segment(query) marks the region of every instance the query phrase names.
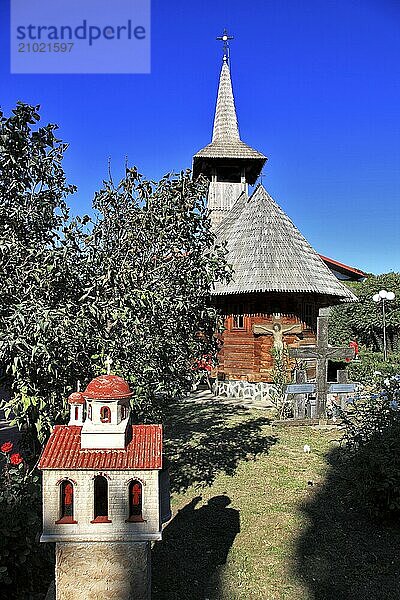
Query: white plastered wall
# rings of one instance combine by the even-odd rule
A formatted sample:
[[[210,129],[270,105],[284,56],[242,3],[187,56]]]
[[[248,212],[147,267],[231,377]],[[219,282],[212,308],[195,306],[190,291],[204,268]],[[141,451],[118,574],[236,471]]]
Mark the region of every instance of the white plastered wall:
[[[43,530],[42,541],[140,541],[161,539],[161,529],[159,511],[159,470],[123,470],[119,471],[73,470],[45,470],[43,472]],[[112,523],[91,523],[94,517],[94,479],[95,475],[104,475],[108,481],[108,516]],[[55,524],[60,517],[60,482],[64,479],[68,479],[74,483],[74,519],[78,524]],[[142,484],[142,514],[145,522],[141,523],[125,522],[129,515],[129,484],[132,479],[138,479]]]

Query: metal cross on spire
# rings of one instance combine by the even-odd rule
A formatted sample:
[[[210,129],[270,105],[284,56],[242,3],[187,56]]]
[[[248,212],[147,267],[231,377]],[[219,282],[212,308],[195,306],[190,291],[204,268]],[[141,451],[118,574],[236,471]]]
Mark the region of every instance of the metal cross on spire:
[[[223,42],[223,60],[228,62],[228,64],[230,59],[229,42],[230,40],[234,39],[234,37],[229,35],[226,28],[225,28],[223,33],[222,35],[217,37],[216,39]]]

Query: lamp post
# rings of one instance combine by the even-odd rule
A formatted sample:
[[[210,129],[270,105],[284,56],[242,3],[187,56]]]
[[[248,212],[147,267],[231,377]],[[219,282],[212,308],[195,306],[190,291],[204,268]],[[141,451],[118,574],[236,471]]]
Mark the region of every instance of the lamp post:
[[[383,348],[384,360],[387,361],[387,351],[386,330],[386,318],[385,305],[385,301],[389,300],[390,301],[394,300],[395,296],[394,292],[387,292],[386,290],[382,290],[376,294],[372,297],[373,301],[377,303],[381,302],[382,306],[383,328]]]

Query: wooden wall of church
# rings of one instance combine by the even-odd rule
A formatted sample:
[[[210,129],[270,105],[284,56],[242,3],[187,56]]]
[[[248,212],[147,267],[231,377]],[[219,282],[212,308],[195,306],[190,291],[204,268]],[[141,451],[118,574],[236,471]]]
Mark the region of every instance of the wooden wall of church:
[[[283,336],[286,346],[315,343],[316,319],[318,312],[318,303],[309,298],[304,299],[301,295],[287,295],[278,299],[276,295],[258,295],[254,294],[242,298],[240,302],[234,302],[231,298],[221,299],[219,307],[225,315],[225,330],[222,335],[223,345],[219,354],[218,378],[239,379],[255,382],[267,382],[272,380],[273,360],[272,352],[273,344],[273,334],[253,334],[253,328],[255,324],[266,325],[272,327],[273,322],[279,321],[283,326],[289,326],[297,324],[296,331],[302,330],[298,333],[288,333]]]

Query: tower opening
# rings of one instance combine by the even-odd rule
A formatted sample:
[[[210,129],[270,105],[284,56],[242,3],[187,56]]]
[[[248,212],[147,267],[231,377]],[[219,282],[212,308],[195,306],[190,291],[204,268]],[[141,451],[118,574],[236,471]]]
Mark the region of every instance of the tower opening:
[[[239,167],[231,166],[220,166],[217,170],[217,181],[220,182],[241,183],[241,170]]]

